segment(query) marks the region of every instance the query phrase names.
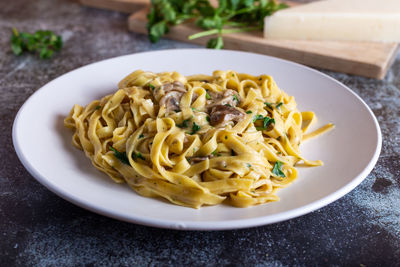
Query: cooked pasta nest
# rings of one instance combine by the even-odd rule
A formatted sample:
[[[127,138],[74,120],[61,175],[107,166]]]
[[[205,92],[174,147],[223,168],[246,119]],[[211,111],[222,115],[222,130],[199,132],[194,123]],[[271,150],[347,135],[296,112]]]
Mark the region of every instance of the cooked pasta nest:
[[[200,75],[184,76],[176,72],[153,73],[137,70],[120,81],[116,92],[94,101],[85,107],[75,104],[64,122],[65,126],[74,130],[72,141],[75,146],[84,151],[96,168],[105,173],[118,183],[126,182],[139,194],[148,197],[161,197],[175,204],[189,207],[198,208],[204,205],[215,205],[223,202],[234,206],[245,207],[279,200],[276,191],[291,184],[299,175],[295,167],[299,162],[308,166],[320,166],[323,162],[304,159],[300,154],[299,147],[303,141],[333,128],[333,124],[328,124],[311,133],[305,134],[316,119],[315,113],[309,111],[301,112],[297,110],[295,99],[279,89],[272,77],[267,75],[254,76],[233,71],[214,71],[212,75]]]

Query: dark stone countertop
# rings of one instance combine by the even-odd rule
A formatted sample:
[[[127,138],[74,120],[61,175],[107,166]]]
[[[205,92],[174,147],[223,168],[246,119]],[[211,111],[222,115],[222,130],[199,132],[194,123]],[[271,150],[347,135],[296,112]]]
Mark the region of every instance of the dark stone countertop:
[[[400,57],[396,60],[385,79],[381,81],[331,72],[325,72],[348,86],[370,106],[380,122],[383,136],[383,145],[381,155],[375,168],[357,188],[332,204],[304,216],[276,224],[248,229],[210,232],[178,231],[159,229],[121,222],[89,212],[58,197],[36,181],[25,169],[16,156],[11,139],[12,124],[17,111],[28,97],[47,82],[73,69],[103,59],[143,51],[197,46],[166,40],[154,45],[149,43],[146,36],[127,32],[127,15],[84,7],[68,0],[20,0],[0,2],[0,171],[0,266],[48,266],[59,265],[63,266],[148,265],[214,265],[311,266],[318,265],[341,266],[400,266]],[[16,57],[11,53],[9,41],[12,26],[24,31],[32,32],[40,28],[50,29],[62,35],[65,42],[64,49],[51,60],[43,61],[31,55]]]

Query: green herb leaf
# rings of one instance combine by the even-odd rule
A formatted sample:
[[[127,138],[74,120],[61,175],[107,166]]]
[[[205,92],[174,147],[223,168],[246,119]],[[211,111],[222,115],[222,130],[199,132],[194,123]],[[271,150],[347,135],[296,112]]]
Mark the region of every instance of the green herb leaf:
[[[140,152],[135,153],[134,151],[132,154],[132,158],[134,159],[138,158],[144,160],[145,160],[145,159]]]
[[[237,95],[235,93],[233,96],[233,100],[234,100],[238,103],[240,103],[240,101]]]
[[[281,109],[280,108],[283,104],[283,102],[281,102],[277,104],[276,107],[277,109]]]
[[[264,117],[260,114],[258,114],[254,116],[253,119],[253,123],[257,121],[258,120],[262,120]]]
[[[263,127],[266,129],[271,123],[275,123],[275,120],[274,119],[267,116],[263,118]]]
[[[183,120],[181,124],[176,124],[177,127],[182,128],[187,128],[188,126],[188,124],[190,120],[188,119],[184,120]]]
[[[130,165],[128,158],[125,152],[120,152],[115,149],[111,146],[108,148],[114,152],[114,156],[123,163],[127,165]]]
[[[283,163],[279,161],[276,161],[272,170],[272,173],[277,176],[282,177],[286,177],[283,171],[281,170],[282,166]]]
[[[262,120],[263,122],[262,127],[256,127],[257,130],[266,130],[270,124],[275,123],[275,121],[274,119],[267,116],[265,116],[265,117],[259,114],[253,117],[253,123],[254,123],[258,120]]]
[[[252,167],[252,165],[248,163],[246,164],[248,168]]]
[[[205,94],[207,100],[210,100],[211,98],[211,97],[208,92],[206,92],[206,96]]]
[[[193,121],[192,130],[191,134],[194,134],[202,128],[194,122]]]
[[[265,102],[264,104],[271,109],[273,109],[272,104],[268,102]]]
[[[97,110],[101,109],[101,106],[99,105],[98,104],[95,108],[95,110]]]
[[[167,33],[168,33],[169,29],[167,25],[166,21],[161,21],[151,26],[150,27],[148,31],[149,31],[149,38],[152,43],[154,43],[158,42],[161,37]]]
[[[208,41],[206,47],[208,48],[219,49],[223,49],[224,47],[224,43],[222,37],[223,36],[218,36],[217,38],[213,38]]]
[[[149,84],[149,88],[152,90],[156,89],[155,88],[155,86],[153,84]]]
[[[144,134],[140,134],[138,138],[140,138],[138,139],[144,138]]]
[[[252,111],[250,110],[245,112],[247,113],[245,114],[252,114]]]
[[[210,122],[210,118],[211,117],[207,116],[206,117],[207,122]]]

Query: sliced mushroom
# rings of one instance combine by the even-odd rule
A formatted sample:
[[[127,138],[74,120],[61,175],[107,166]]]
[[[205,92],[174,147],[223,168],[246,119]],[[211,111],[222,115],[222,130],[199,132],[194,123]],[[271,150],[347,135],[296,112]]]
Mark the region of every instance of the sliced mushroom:
[[[182,92],[175,91],[171,91],[164,95],[160,100],[160,106],[161,106],[165,105],[167,114],[168,113],[172,112],[176,112],[178,110],[180,110],[180,99],[182,98],[183,94]]]
[[[226,89],[222,94],[220,94],[213,92],[209,92],[211,98],[208,102],[208,110],[210,110],[214,107],[218,105],[228,105],[233,107],[237,106],[240,102],[240,98],[239,94],[235,91],[230,89]]]
[[[225,126],[228,122],[232,122],[236,123],[242,119],[244,118],[244,113],[234,107],[225,105],[217,105],[212,108],[210,114],[210,124],[214,126]]]
[[[186,88],[185,88],[184,84],[179,81],[175,81],[171,83],[167,83],[162,86],[162,90],[163,89],[165,93],[167,93],[171,91],[177,91],[179,92],[186,93]]]

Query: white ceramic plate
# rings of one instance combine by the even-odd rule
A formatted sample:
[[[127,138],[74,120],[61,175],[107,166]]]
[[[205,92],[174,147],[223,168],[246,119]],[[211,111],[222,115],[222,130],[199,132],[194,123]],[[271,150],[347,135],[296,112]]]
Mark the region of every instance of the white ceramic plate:
[[[275,58],[251,53],[200,49],[184,49],[149,52],[118,57],[85,66],[70,72],[52,81],[33,94],[21,108],[15,120],[13,130],[13,140],[16,151],[22,163],[39,182],[61,197],[79,206],[107,216],[129,222],[165,228],[201,230],[212,230],[242,228],[268,224],[285,220],[308,213],[324,206],[343,196],[359,184],[370,173],[378,158],[381,147],[381,135],[378,123],[372,112],[362,100],[344,85],[321,73],[304,66]],[[313,110],[319,118],[318,126],[331,122],[337,126],[334,130],[318,138],[304,143],[301,148],[303,155],[310,160],[319,159],[324,160],[325,166],[314,168],[300,168],[299,177],[292,185],[280,191],[281,201],[248,208],[238,208],[222,205],[202,208],[198,210],[178,206],[156,199],[141,197],[124,184],[115,184],[104,174],[96,170],[82,152],[71,145],[72,131],[63,127],[63,120],[75,103],[84,105],[116,90],[117,84],[124,76],[136,69],[148,70],[158,72],[175,70],[185,75],[196,74],[211,74],[213,70],[219,69],[224,70],[231,69],[241,72],[257,75],[266,73],[274,77],[279,87],[289,94],[294,95],[300,110]]]

